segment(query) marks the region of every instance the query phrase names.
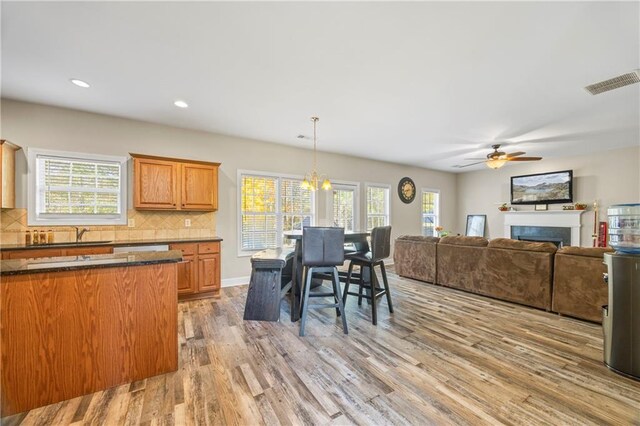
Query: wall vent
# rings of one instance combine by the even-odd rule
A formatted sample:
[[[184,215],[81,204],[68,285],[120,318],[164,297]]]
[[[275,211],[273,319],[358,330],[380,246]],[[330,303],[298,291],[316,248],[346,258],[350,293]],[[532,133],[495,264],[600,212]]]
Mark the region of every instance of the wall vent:
[[[640,82],[640,69],[632,72],[628,73],[606,80],[589,85],[584,88],[593,95],[602,93],[623,87],[629,85]]]

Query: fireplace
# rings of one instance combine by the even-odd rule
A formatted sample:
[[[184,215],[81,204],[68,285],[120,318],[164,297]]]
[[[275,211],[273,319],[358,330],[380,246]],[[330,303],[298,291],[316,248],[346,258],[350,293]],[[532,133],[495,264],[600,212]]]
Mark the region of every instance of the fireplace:
[[[552,242],[558,247],[571,245],[571,227],[532,226],[511,226],[511,238],[525,241],[544,242]]]
[[[515,211],[503,213],[504,217],[504,236],[507,238],[533,239],[537,241],[550,241],[555,243],[555,240],[561,240],[562,245],[580,246],[581,215],[585,211],[575,210],[551,210],[549,211]]]

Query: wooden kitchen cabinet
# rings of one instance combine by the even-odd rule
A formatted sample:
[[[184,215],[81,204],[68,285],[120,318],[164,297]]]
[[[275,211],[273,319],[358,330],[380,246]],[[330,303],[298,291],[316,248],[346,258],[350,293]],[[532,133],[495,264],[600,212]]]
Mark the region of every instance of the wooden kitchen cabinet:
[[[61,249],[41,248],[43,249],[33,249],[17,250],[2,252],[2,259],[24,259],[35,258],[52,257],[56,257],[63,256],[63,250]]]
[[[178,173],[180,166],[174,162],[155,159],[141,158],[134,158],[134,204],[137,209],[156,209],[160,210],[169,209],[177,209],[178,205]]]
[[[1,187],[0,192],[1,208],[15,208],[15,153],[22,148],[5,140],[0,140],[0,165]]]
[[[23,259],[48,257],[71,256],[106,254],[113,253],[113,246],[94,246],[92,247],[80,247],[58,248],[51,248],[47,247],[19,250],[2,251],[2,259]]]
[[[220,163],[216,163],[152,156],[130,153],[134,162],[134,208],[142,210],[175,210],[198,211],[215,211],[218,207],[218,170]]]
[[[216,295],[220,288],[220,242],[211,242],[209,243],[177,243],[169,245],[171,250],[178,250],[182,251],[183,257],[183,263],[178,264],[178,295],[181,300],[187,300],[194,299]]]
[[[214,254],[212,255],[199,255],[198,262],[199,284],[199,292],[216,291],[220,289],[220,254]]]

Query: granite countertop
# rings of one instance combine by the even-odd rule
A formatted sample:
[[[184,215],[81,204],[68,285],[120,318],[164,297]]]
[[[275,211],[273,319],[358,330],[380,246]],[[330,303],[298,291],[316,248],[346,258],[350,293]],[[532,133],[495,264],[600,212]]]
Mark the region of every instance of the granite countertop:
[[[191,238],[155,239],[139,240],[98,241],[85,241],[80,243],[70,242],[64,242],[49,244],[26,245],[24,244],[4,244],[0,245],[0,251],[37,249],[56,248],[85,247],[106,246],[129,246],[152,245],[160,244],[183,243],[221,242],[222,238],[215,236],[213,237]]]
[[[86,269],[149,265],[167,263],[173,263],[182,261],[182,253],[178,250],[172,250],[170,251],[148,252],[136,252],[81,256],[71,256],[27,259],[5,260],[0,261],[0,276],[36,273],[66,271]]]

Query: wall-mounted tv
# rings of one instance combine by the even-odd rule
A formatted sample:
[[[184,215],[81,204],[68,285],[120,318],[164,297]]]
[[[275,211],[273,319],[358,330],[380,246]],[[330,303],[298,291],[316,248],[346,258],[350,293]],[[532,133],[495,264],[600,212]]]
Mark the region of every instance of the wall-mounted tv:
[[[573,175],[572,170],[561,171],[545,173],[517,176],[511,177],[511,204],[542,204],[569,203],[573,202]]]

